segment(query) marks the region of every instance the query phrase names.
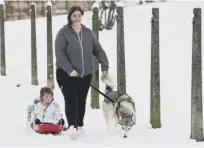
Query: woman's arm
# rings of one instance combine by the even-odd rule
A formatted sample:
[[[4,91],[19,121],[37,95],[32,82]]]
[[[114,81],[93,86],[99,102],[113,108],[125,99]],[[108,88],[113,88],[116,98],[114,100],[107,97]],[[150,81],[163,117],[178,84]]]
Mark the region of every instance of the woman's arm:
[[[74,70],[72,66],[67,58],[65,51],[66,50],[67,42],[65,37],[62,31],[62,29],[57,33],[55,41],[55,52],[56,60],[59,65],[63,70],[67,72],[68,75],[70,75],[73,70]]]
[[[92,32],[93,46],[93,53],[94,55],[101,65],[102,72],[103,71],[108,71],[109,66],[109,62],[107,56],[100,43],[92,31],[90,32]]]

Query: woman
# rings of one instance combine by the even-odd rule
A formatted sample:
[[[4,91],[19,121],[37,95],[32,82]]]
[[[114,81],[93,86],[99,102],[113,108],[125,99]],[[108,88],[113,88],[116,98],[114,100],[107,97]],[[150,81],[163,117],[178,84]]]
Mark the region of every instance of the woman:
[[[101,45],[91,30],[82,24],[82,18],[84,14],[83,10],[77,6],[73,6],[69,11],[67,19],[68,19],[68,24],[62,27],[58,32],[56,36],[55,45],[56,65],[57,69],[56,72],[57,82],[62,91],[65,101],[65,112],[68,122],[69,127],[69,131],[77,137],[77,133],[83,132],[82,128],[84,124],[83,120],[84,120],[86,100],[89,88],[91,83],[93,67],[92,62],[92,55],[94,55],[101,65],[102,74],[103,78],[108,73],[109,64],[107,56]]]

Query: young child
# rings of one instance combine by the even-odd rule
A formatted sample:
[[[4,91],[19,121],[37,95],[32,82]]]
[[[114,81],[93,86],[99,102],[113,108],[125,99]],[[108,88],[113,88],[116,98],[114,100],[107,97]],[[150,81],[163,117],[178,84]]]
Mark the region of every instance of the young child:
[[[28,106],[27,113],[27,123],[29,127],[33,128],[34,125],[39,124],[46,123],[55,124],[59,124],[64,126],[64,120],[62,115],[60,111],[58,103],[54,101],[53,95],[53,91],[50,88],[46,87],[42,87],[40,91],[40,98],[35,100],[33,104]]]

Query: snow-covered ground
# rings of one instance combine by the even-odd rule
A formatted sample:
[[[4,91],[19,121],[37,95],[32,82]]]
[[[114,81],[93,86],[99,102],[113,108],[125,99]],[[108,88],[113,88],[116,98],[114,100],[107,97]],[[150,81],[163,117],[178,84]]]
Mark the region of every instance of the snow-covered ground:
[[[58,147],[62,146],[67,147],[91,147],[108,146],[133,147],[146,146],[153,147],[170,146],[203,147],[204,143],[198,143],[190,139],[190,114],[191,110],[190,106],[191,98],[191,65],[192,35],[192,26],[193,8],[198,7],[204,8],[204,2],[190,2],[186,1],[184,2],[155,3],[134,7],[128,7],[124,9],[125,19],[125,33],[126,65],[127,91],[135,100],[137,111],[137,124],[130,134],[128,138],[124,140],[121,135],[109,135],[106,131],[105,122],[101,110],[94,110],[90,108],[90,97],[88,97],[85,124],[86,136],[78,139],[77,141],[71,141],[65,132],[60,136],[49,136],[39,135],[31,131],[26,130],[26,106],[31,103],[34,97],[38,96],[40,88],[46,85],[46,77],[47,73],[46,68],[46,18],[41,18],[37,19],[37,46],[39,86],[30,86],[30,80],[31,73],[30,58],[31,51],[30,44],[30,20],[11,21],[5,23],[6,47],[7,77],[0,76],[0,125],[1,129],[0,142],[0,146],[25,146],[29,147],[37,146],[46,147],[51,146]],[[150,71],[151,27],[152,7],[160,7],[160,48],[161,92],[161,115],[162,129],[152,129],[149,122],[150,114]],[[110,72],[116,83],[116,27],[111,31],[106,31],[100,32],[100,41],[107,53],[110,63]],[[53,41],[54,41],[56,33],[66,22],[66,15],[53,17]],[[62,112],[64,110],[64,99],[55,81],[55,99],[60,103]],[[84,24],[91,28],[92,12],[86,12],[84,18]],[[104,90],[104,85],[100,84],[100,89]],[[16,87],[17,82],[21,84],[21,87]]]

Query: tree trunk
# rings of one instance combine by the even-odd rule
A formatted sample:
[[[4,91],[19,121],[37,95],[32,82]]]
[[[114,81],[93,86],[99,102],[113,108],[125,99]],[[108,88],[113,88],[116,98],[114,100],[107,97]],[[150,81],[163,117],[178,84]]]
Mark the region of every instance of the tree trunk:
[[[4,21],[5,21],[4,16],[4,4],[1,4],[0,7],[0,36],[1,34],[0,45],[1,48],[0,53],[0,62],[1,68],[0,66],[1,74],[2,76],[6,76],[6,65],[5,50],[5,36]]]
[[[153,13],[152,21],[152,25],[151,44],[151,92],[150,111],[150,122],[152,126],[152,128],[159,128],[161,127],[160,114],[160,73],[159,48],[159,9],[157,8],[152,8],[152,15]]]
[[[38,78],[37,63],[37,56],[36,41],[36,9],[35,4],[32,4],[31,7],[30,12],[31,10],[31,84],[34,85],[38,85]]]
[[[125,63],[125,54],[124,37],[124,22],[123,7],[119,6],[117,8],[117,14],[118,12],[117,19],[117,88],[118,90],[121,94],[126,93],[126,80]]]
[[[53,69],[53,49],[52,34],[52,7],[48,5],[46,8],[47,14],[47,86],[53,89],[54,89],[54,84]]]
[[[193,11],[194,15],[193,20],[193,35],[192,54],[192,80],[191,104],[191,138],[196,140],[197,141],[202,141],[204,140],[203,133],[203,118],[202,99],[202,63],[201,40],[202,42],[201,35],[201,9],[199,8],[195,8]]]
[[[99,20],[98,13],[99,11],[97,7],[94,7],[93,10],[92,26],[92,29],[97,38],[99,38]],[[96,60],[94,56],[93,57],[93,64],[94,70],[92,80],[92,85],[93,85],[97,88],[99,89],[99,64],[97,60]],[[91,89],[91,106],[94,110],[95,107],[95,109],[99,109],[100,108],[99,101],[99,93],[92,88]]]

